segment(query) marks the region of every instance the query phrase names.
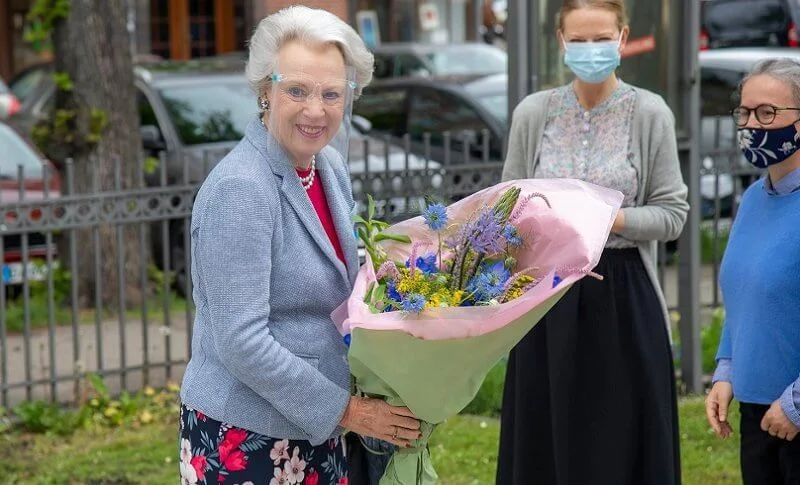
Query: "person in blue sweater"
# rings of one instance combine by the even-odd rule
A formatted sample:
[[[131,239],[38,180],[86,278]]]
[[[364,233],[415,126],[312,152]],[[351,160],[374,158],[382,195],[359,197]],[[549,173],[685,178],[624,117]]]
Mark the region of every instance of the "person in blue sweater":
[[[733,431],[727,419],[730,402],[735,397],[740,403],[741,471],[744,485],[800,484],[800,360],[800,62],[790,59],[768,59],[757,64],[740,84],[740,105],[732,111],[738,128],[739,144],[747,160],[756,167],[766,169],[766,175],[746,190],[732,228],[719,275],[725,310],[725,323],[717,355],[717,367],[706,403],[707,420],[718,436],[726,439]]]

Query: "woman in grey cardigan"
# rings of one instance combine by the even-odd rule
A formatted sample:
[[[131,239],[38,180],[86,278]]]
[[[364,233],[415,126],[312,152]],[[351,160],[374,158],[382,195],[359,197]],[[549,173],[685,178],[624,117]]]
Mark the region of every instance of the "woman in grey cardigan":
[[[351,218],[354,207],[348,171],[343,156],[348,143],[335,147],[330,141],[346,132],[352,100],[371,79],[374,60],[355,31],[334,14],[296,5],[262,19],[251,40],[246,75],[256,91],[262,113],[252,119],[240,143],[210,173],[196,196],[191,223],[193,297],[196,308],[191,358],[181,387],[180,468],[182,483],[231,483],[340,485],[349,483],[342,433],[345,429],[403,446],[419,436],[419,423],[406,408],[390,406],[383,401],[351,396],[345,345],[329,314],[349,296],[358,269],[357,250]]]
[[[573,177],[621,191],[625,199],[596,272],[604,276],[603,282],[588,277],[575,284],[537,327],[515,347],[509,358],[503,403],[497,483],[505,485],[549,484],[672,485],[680,482],[677,402],[666,307],[656,276],[656,242],[678,238],[689,210],[678,162],[673,116],[660,96],[621,82],[614,73],[628,34],[622,0],[566,0],[559,16],[559,39],[565,50],[565,62],[577,77],[570,85],[529,95],[514,111],[503,179]]]

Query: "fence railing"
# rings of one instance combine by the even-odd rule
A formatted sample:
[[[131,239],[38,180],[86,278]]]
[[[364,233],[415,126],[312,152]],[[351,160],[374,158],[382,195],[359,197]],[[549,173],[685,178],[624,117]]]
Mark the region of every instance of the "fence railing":
[[[88,167],[65,166],[63,180],[47,169],[42,181],[32,181],[21,171],[15,193],[4,192],[0,201],[0,255],[3,261],[3,289],[0,293],[0,406],[10,406],[22,400],[43,399],[63,402],[81,400],[86,373],[100,373],[112,391],[133,390],[179,380],[189,356],[193,311],[191,292],[188,226],[194,194],[202,178],[188,156],[162,156],[155,172],[149,174],[147,164],[140,160],[135,181],[125,184],[121,175],[127,167],[119,160],[95,162]],[[425,195],[449,202],[499,182],[503,163],[490,157],[485,134],[475,147],[463,144],[459,153],[434,161],[429,157],[431,138],[427,135],[421,152],[415,153],[407,136],[398,145],[386,139],[365,139],[360,147],[351,146],[350,169],[355,199],[364,207],[368,193],[376,199],[380,216],[392,221],[418,214]],[[727,232],[743,188],[756,173],[743,167],[737,149],[718,143],[703,156],[710,159],[703,168],[704,190],[710,190],[703,225],[708,227],[701,288],[703,304],[710,307],[720,305],[716,276]],[[670,306],[677,306],[678,267],[673,262],[677,244],[666,244],[661,249],[660,276]],[[224,153],[207,155],[200,174],[207,172]]]

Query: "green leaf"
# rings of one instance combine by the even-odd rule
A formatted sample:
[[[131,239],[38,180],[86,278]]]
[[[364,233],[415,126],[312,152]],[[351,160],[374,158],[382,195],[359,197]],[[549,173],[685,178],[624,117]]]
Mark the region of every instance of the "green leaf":
[[[103,380],[100,376],[94,373],[86,375],[88,380],[93,389],[97,392],[100,397],[104,399],[108,399],[110,395],[108,389]]]
[[[371,220],[370,221],[374,218],[375,212],[375,204],[374,200],[371,195],[368,195],[368,220]]]
[[[374,238],[375,242],[380,242],[386,240],[390,240],[403,243],[410,243],[411,239],[406,235],[402,235],[386,233],[378,233]]]
[[[365,295],[365,297],[364,302],[368,303],[372,301],[372,294],[375,288],[375,283],[371,283]]]

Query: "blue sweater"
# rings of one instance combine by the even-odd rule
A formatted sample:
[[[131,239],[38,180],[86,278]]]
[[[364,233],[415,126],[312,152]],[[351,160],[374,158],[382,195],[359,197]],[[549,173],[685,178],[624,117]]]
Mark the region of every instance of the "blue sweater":
[[[797,407],[793,405],[793,389],[800,381],[800,190],[780,196],[768,193],[763,179],[746,190],[721,266],[720,281],[726,313],[726,319],[717,359],[730,359],[730,377],[736,398],[741,402],[770,404],[779,398],[786,414],[796,425],[800,420]]]

